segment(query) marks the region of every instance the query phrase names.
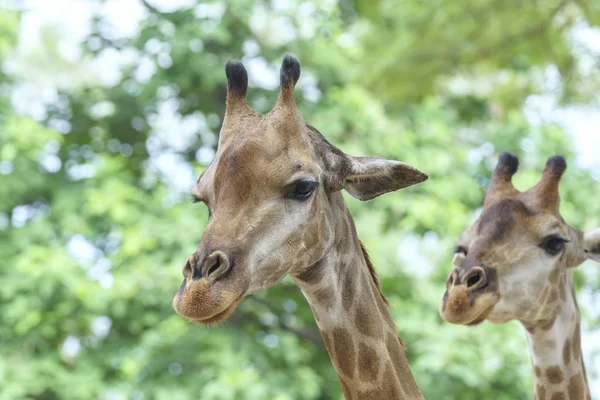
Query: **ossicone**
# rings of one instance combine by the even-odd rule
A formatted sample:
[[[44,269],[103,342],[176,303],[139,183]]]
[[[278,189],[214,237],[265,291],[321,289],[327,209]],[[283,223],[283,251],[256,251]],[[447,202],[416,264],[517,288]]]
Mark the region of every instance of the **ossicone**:
[[[557,210],[560,202],[559,185],[562,176],[566,170],[567,166],[566,160],[561,156],[553,156],[547,159],[545,168],[543,172],[542,177],[538,184],[531,188],[530,192],[538,198],[539,202],[542,207],[549,207]]]
[[[280,70],[280,93],[278,101],[279,105],[294,104],[294,88],[300,77],[300,64],[297,59],[289,55],[286,55],[282,62]]]
[[[232,105],[237,102],[245,103],[248,84],[248,76],[245,68],[241,61],[235,60],[228,60],[226,63],[225,70],[228,82],[227,99],[227,106]]]
[[[565,158],[561,156],[556,155],[551,157],[547,160],[545,169],[544,170],[544,176],[550,178],[552,177],[560,179],[560,178],[566,170],[567,164]]]
[[[295,58],[289,55],[285,55],[281,65],[280,74],[280,87],[288,86],[290,84],[294,86],[299,79],[300,75],[300,66],[299,61]]]
[[[494,170],[490,187],[488,190],[484,203],[484,207],[486,207],[498,198],[500,197],[517,195],[519,191],[515,189],[512,183],[512,177],[518,171],[519,161],[517,156],[509,152],[504,152],[500,157]]]
[[[509,152],[504,152],[500,157],[494,172],[494,174],[506,179],[511,180],[512,176],[517,172],[519,165],[519,160],[517,156]]]

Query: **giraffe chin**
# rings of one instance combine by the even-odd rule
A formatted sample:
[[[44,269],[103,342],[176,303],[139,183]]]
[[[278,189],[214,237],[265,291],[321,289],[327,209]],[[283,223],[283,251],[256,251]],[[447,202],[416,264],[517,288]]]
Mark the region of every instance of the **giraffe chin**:
[[[475,326],[481,324],[489,315],[500,298],[497,294],[488,292],[479,294],[473,293],[469,293],[462,285],[449,290],[440,304],[439,312],[444,321],[454,324],[460,325]]]
[[[235,300],[224,307],[222,306],[218,308],[219,311],[208,314],[201,315],[198,309],[193,310],[196,312],[190,312],[189,307],[181,307],[181,300],[178,300],[178,296],[174,297],[173,303],[175,311],[181,316],[196,324],[204,326],[211,326],[219,324],[228,318],[237,308],[246,294],[243,294]]]
[[[190,319],[190,321],[202,326],[213,326],[218,324],[226,320],[237,308],[241,302],[243,295],[240,299],[232,304],[224,310],[213,316],[205,319]]]
[[[247,284],[240,287],[236,285],[227,285],[221,282],[215,283],[208,282],[205,278],[197,281],[190,281],[184,280],[179,290],[172,300],[173,307],[176,313],[192,322],[201,325],[208,326],[217,324],[223,321],[233,313],[247,294]]]
[[[480,324],[485,320],[486,320],[488,316],[491,312],[493,308],[493,305],[490,307],[481,314],[474,320],[465,324],[465,325],[470,326],[475,326]]]

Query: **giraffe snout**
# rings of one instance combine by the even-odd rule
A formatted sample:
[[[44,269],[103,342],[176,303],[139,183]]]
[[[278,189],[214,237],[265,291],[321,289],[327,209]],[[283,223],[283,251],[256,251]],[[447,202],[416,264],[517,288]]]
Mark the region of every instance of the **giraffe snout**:
[[[454,269],[450,274],[446,282],[447,290],[440,304],[439,312],[442,318],[446,321],[454,324],[471,325],[477,325],[487,318],[494,306],[499,300],[499,294],[497,288],[497,281],[494,269],[484,265],[478,264],[467,266],[460,266]]]

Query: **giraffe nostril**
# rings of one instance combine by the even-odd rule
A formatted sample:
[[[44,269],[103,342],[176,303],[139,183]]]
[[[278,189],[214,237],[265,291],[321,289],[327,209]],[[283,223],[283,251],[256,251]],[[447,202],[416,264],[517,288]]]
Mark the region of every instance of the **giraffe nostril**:
[[[207,277],[208,277],[216,271],[220,266],[221,265],[218,258],[217,258],[212,266],[208,269],[207,273]]]
[[[191,261],[192,257],[189,257],[184,266],[182,272],[183,276],[187,279],[191,277],[193,274],[193,270],[192,263]]]
[[[447,280],[446,285],[447,289],[451,288],[455,283],[456,281],[456,270],[453,270],[450,274]]]
[[[207,258],[204,264],[205,275],[206,279],[217,280],[225,276],[227,272],[231,269],[232,264],[230,259],[224,252],[220,251],[215,251]]]
[[[481,281],[482,276],[480,272],[475,272],[474,274],[470,276],[467,280],[467,287],[470,288],[474,286]]]

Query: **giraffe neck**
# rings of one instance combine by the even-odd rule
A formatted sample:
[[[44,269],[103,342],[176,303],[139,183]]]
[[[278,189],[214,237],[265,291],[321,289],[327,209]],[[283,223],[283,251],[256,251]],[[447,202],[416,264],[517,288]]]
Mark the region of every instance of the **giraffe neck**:
[[[410,369],[394,324],[388,311],[386,304],[370,271],[355,229],[353,221],[340,193],[335,193],[332,198],[333,220],[336,224],[333,234],[331,251],[319,262],[302,273],[294,277],[310,305],[322,335],[326,347],[339,378],[346,399],[362,400],[367,399],[423,399]]]
[[[536,400],[556,399],[571,400],[591,400],[580,343],[580,315],[574,292],[572,280],[572,272],[568,269],[566,282],[563,283],[567,293],[565,301],[561,304],[561,310],[554,320],[533,326],[527,326],[527,333],[534,369],[534,373]]]

